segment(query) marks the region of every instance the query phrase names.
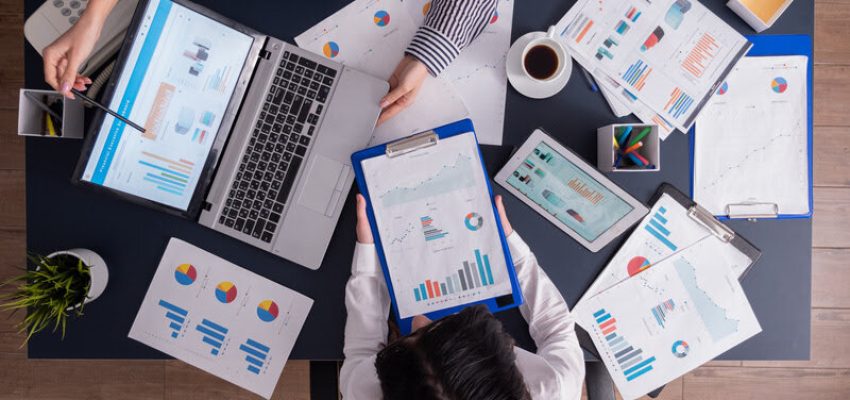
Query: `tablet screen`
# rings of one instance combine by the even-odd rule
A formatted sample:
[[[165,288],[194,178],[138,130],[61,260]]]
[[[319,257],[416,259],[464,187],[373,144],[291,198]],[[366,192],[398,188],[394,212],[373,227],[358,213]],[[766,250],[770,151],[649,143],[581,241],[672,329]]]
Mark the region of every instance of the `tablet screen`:
[[[592,242],[631,212],[633,208],[629,203],[612,192],[585,172],[578,166],[554,150],[544,142],[540,142],[524,159],[508,178],[507,183],[561,222],[573,230],[586,240]]]
[[[188,209],[220,125],[253,42],[252,37],[169,0],[151,0],[147,5],[136,35],[108,106],[145,129],[144,134],[110,115],[105,116],[82,175],[83,180],[182,210]]]

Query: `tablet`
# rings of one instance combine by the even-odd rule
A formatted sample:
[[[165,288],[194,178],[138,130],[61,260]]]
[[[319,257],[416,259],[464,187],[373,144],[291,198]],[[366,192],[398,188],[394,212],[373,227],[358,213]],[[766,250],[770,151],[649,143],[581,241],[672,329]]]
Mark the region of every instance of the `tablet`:
[[[495,181],[591,251],[596,252],[637,222],[648,213],[647,207],[623,190],[575,153],[560,144],[542,130],[537,128],[495,177]]]

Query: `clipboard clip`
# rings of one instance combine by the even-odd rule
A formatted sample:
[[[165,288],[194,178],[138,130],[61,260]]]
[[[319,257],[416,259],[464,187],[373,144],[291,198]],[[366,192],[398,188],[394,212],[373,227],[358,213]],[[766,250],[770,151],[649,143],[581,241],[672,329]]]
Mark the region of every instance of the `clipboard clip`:
[[[439,138],[436,132],[431,130],[415,134],[408,137],[386,145],[385,153],[388,158],[392,158],[425,148],[435,146],[439,142]]]
[[[761,218],[777,218],[779,213],[779,208],[777,203],[763,202],[744,202],[742,203],[728,204],[725,208],[725,213],[731,218],[752,219],[750,220]]]
[[[714,217],[709,211],[697,204],[695,204],[688,209],[688,216],[707,229],[715,236],[723,242],[728,243],[735,237],[735,233],[729,228],[716,219]]]

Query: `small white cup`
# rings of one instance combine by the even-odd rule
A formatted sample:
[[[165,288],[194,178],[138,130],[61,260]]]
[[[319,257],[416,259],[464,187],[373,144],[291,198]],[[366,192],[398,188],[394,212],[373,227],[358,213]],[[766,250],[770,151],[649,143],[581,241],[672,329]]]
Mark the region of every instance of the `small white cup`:
[[[530,79],[540,82],[548,82],[559,78],[564,74],[567,67],[571,68],[571,63],[562,44],[556,40],[555,26],[553,25],[548,30],[545,36],[539,37],[530,41],[523,50],[521,60],[522,69],[524,74]],[[531,75],[526,68],[525,61],[529,51],[533,48],[541,45],[549,48],[553,50],[557,57],[557,68],[555,72],[545,79],[539,79]]]

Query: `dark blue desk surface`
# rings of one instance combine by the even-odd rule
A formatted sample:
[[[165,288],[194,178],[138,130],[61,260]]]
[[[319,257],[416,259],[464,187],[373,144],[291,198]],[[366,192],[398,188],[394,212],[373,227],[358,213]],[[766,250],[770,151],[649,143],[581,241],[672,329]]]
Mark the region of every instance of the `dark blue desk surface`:
[[[190,222],[76,187],[68,181],[81,147],[80,141],[27,138],[27,222],[28,248],[43,252],[76,247],[90,248],[102,255],[110,268],[110,282],[102,298],[87,306],[85,318],[71,322],[64,343],[54,334],[35,335],[28,346],[32,358],[161,358],[166,356],[126,337],[169,237],[180,237],[222,257],[315,299],[315,304],[291,356],[297,359],[341,359],[345,316],[343,297],[355,241],[353,193],[349,198],[322,267],[315,272],[260,251]],[[727,359],[808,359],[810,338],[811,219],[751,222],[736,221],[729,224],[763,251],[763,257],[743,283],[764,331],[721,357]],[[596,128],[616,121],[600,94],[591,93],[581,75],[575,71],[567,87],[555,97],[540,101],[524,98],[509,87],[503,147],[484,146],[484,156],[492,174],[507,159],[512,147],[521,144],[534,128],[542,127],[595,164]],[[514,228],[524,237],[570,305],[576,301],[619,246],[622,238],[593,255],[516,199],[507,194],[505,203]],[[295,36],[346,4],[345,0],[271,2],[260,0],[197,0],[219,12],[256,29],[292,42]],[[667,181],[688,192],[689,163],[687,137],[677,132],[662,144],[662,172],[611,177],[640,200],[647,201],[660,183]],[[544,30],[564,14],[574,2],[517,0],[512,38],[533,30]],[[813,1],[797,0],[768,33],[813,33]],[[26,88],[44,88],[41,58],[26,44]],[[499,315],[522,346],[532,347],[524,322],[516,309]],[[753,31],[725,7],[726,0],[704,0],[705,4],[745,35]],[[27,0],[26,15],[30,15],[41,3]]]

